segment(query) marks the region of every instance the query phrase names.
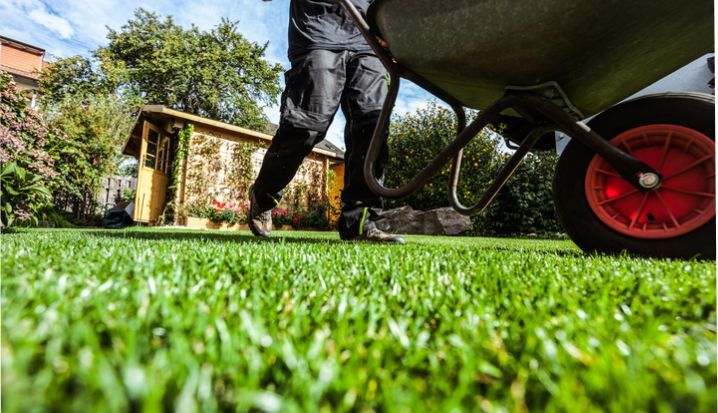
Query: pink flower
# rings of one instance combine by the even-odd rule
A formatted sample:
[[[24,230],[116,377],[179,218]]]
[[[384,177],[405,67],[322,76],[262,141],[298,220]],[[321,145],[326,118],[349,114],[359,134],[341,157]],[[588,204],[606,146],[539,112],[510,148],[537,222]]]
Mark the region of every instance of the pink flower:
[[[20,207],[14,212],[16,212],[16,216],[19,221],[23,221],[29,219],[31,215],[28,211],[21,207]]]

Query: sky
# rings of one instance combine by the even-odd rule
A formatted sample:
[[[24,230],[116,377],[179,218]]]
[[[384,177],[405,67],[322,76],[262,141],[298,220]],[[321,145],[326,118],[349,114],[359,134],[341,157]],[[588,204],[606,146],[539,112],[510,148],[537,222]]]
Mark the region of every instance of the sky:
[[[107,44],[107,28],[118,29],[132,17],[134,10],[141,7],[162,16],[172,15],[177,23],[187,27],[193,24],[204,30],[212,29],[224,17],[239,22],[239,30],[248,40],[262,44],[268,43],[266,59],[280,64],[286,69],[290,68],[287,56],[287,32],[289,0],[276,0],[269,2],[258,0],[155,0],[151,1],[135,0],[0,0],[0,34],[45,49],[48,56],[67,57],[75,55],[87,55],[98,46]],[[431,95],[404,81],[394,113],[402,115],[426,105]],[[343,134],[344,118],[340,110],[328,132],[328,139],[344,149]],[[264,110],[274,124],[279,121],[279,106],[274,106]]]

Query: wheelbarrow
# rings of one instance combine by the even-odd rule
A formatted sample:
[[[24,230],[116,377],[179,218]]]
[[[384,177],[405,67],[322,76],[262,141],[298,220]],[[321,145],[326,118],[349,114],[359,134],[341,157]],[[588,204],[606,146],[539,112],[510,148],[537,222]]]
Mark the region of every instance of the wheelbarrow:
[[[375,0],[364,17],[349,0],[339,0],[390,74],[388,93],[364,165],[365,178],[373,192],[387,198],[402,198],[418,190],[450,161],[454,161],[449,182],[450,203],[458,212],[468,215],[481,212],[493,199],[537,142],[549,131],[560,131],[572,139],[559,158],[552,189],[558,216],[567,234],[582,250],[614,253],[623,251],[646,256],[716,258],[715,195],[714,96],[694,93],[671,93],[646,96],[624,102],[625,98],[713,50],[713,1],[699,0],[687,3],[670,0],[536,0],[528,3],[505,0]],[[387,138],[388,125],[402,78],[411,81],[447,103],[457,114],[457,136],[406,185],[388,189],[376,178],[374,165]],[[530,123],[525,137],[478,202],[465,206],[457,195],[463,149],[481,130],[503,116],[513,116]],[[468,126],[464,108],[481,110]]]

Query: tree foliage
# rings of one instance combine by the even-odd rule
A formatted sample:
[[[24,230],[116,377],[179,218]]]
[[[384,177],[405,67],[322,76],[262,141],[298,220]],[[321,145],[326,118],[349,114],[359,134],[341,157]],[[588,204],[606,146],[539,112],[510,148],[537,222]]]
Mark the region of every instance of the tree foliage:
[[[497,197],[484,212],[473,217],[475,233],[489,235],[539,233],[554,233],[561,230],[555,213],[550,185],[556,160],[555,153],[542,153],[529,155]],[[442,149],[455,138],[456,130],[455,115],[450,111],[432,102],[428,107],[395,119],[392,123],[389,141],[391,159],[387,168],[385,181],[388,186],[397,187],[404,184],[418,173]],[[499,137],[484,130],[465,147],[462,164],[462,172],[459,187],[459,196],[464,204],[474,204],[487,188],[509,155],[503,152]],[[407,204],[414,208],[426,210],[450,205],[448,194],[449,162],[440,173],[418,192],[402,200],[388,202],[389,207]]]
[[[127,136],[133,120],[124,101],[113,95],[84,96],[84,100],[69,97],[46,110],[41,114],[27,107],[24,97],[15,87],[10,75],[0,71],[0,161],[3,165],[2,174],[3,196],[3,223],[8,226],[15,218],[32,222],[37,220],[38,216],[50,212],[49,206],[74,214],[75,219],[84,220],[96,212],[95,194],[100,185],[100,178],[113,173],[120,157],[119,149]]]
[[[116,86],[107,80],[104,71],[95,69],[93,59],[77,55],[58,60],[48,65],[43,71],[39,81],[40,85],[40,100],[44,108],[52,107],[58,103],[70,100],[83,102],[99,95],[108,95],[113,93]]]
[[[279,78],[282,68],[277,64],[271,64],[264,59],[267,45],[252,43],[237,31],[237,22],[225,20],[209,31],[202,31],[195,26],[186,29],[175,23],[171,16],[162,19],[157,15],[139,8],[128,22],[118,30],[108,29],[108,45],[96,49],[90,58],[76,56],[60,60],[45,72],[41,84],[46,101],[57,102],[70,97],[79,99],[104,93],[115,93],[136,98],[138,102],[164,105],[179,110],[253,129],[264,130],[267,126],[267,119],[263,112],[264,107],[274,104],[280,91]]]
[[[552,189],[552,181],[558,157],[553,151],[532,153],[528,155],[506,185],[484,212],[474,218],[475,228],[479,233],[490,235],[499,234],[553,234],[563,231],[556,215]],[[504,153],[503,158],[509,158]]]
[[[58,103],[46,114],[60,125],[67,136],[72,137],[69,141],[63,143],[61,148],[62,156],[58,159],[56,167],[63,177],[64,184],[53,191],[56,206],[60,209],[73,212],[76,219],[85,219],[97,210],[95,195],[100,186],[101,178],[115,173],[123,158],[120,152],[134,121],[130,111],[131,109],[123,99],[114,95],[97,95],[83,100],[68,98]]]
[[[456,122],[454,113],[432,102],[427,107],[393,120],[391,127],[391,133],[388,141],[391,153],[391,160],[387,168],[386,177],[387,186],[397,187],[406,183],[413,177],[441,150],[454,139],[456,132]],[[496,137],[483,131],[479,136],[472,140],[464,152],[462,182],[460,195],[466,198],[485,189],[496,167],[495,163],[499,157],[499,143]],[[446,164],[440,173],[418,192],[395,204],[407,203],[415,208],[425,210],[449,205],[449,199],[447,182],[450,174],[450,164]]]

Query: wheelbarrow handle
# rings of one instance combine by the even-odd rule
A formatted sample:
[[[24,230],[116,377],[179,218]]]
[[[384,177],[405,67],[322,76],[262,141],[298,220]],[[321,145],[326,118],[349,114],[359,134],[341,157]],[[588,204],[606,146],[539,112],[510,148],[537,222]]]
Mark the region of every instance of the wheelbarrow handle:
[[[388,133],[390,118],[397,98],[402,77],[414,82],[446,103],[451,107],[457,116],[459,131],[463,130],[466,123],[466,116],[462,104],[456,99],[418,75],[398,64],[389,52],[371,32],[369,25],[355,6],[348,0],[335,0],[349,13],[358,29],[388,72],[389,78],[389,89],[373,134],[365,161],[363,171],[368,186],[375,194],[388,198],[399,198],[407,196],[421,188],[434,176],[439,172],[446,162],[458,152],[471,138],[465,139],[463,144],[455,144],[458,139],[443,151],[428,165],[404,186],[399,188],[387,188],[376,178],[375,165],[383,146],[388,138]]]

